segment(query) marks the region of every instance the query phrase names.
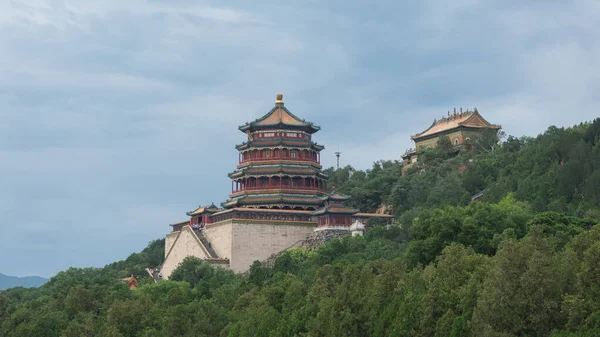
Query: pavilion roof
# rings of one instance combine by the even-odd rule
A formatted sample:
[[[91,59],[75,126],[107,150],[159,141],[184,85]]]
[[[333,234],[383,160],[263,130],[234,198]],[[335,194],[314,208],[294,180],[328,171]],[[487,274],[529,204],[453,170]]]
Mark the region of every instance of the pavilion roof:
[[[492,124],[486,121],[479,113],[475,107],[475,110],[451,114],[439,120],[434,120],[433,124],[429,128],[422,132],[411,137],[411,139],[416,141],[420,139],[435,135],[461,127],[479,128],[481,129],[485,128],[500,129],[501,126]]]
[[[350,215],[355,214],[359,212],[359,211],[360,210],[351,208],[341,205],[331,205],[329,206],[323,207],[311,213],[311,215],[337,214],[341,214]]]
[[[240,207],[236,207],[230,209],[224,210],[214,215],[219,215],[228,213],[236,211],[243,212],[254,213],[252,212],[273,213],[277,213],[300,214],[309,214],[313,211],[302,210],[284,209],[270,209],[258,208]]]
[[[211,205],[204,206],[200,206],[196,209],[192,211],[188,212],[185,213],[189,216],[191,216],[200,215],[206,213],[214,213],[220,210],[219,209],[219,208],[212,203]]]
[[[320,130],[320,128],[312,123],[301,119],[293,114],[284,106],[283,99],[283,95],[279,94],[278,93],[275,105],[269,112],[260,118],[239,127],[239,130],[243,132],[252,131],[259,129],[266,129],[279,126],[284,127],[290,127],[296,129],[301,129],[310,133],[314,133]]]
[[[223,208],[230,208],[234,206],[268,204],[284,204],[307,205],[317,206],[321,204],[321,200],[318,196],[314,195],[289,194],[283,193],[276,193],[274,194],[248,195],[234,198],[222,204]]]
[[[128,282],[133,280],[137,280],[136,279],[132,274],[130,277],[123,278],[120,280]]]
[[[324,201],[330,200],[335,201],[343,201],[347,200],[351,198],[351,196],[343,194],[339,192],[334,189],[333,191],[325,196],[321,197],[321,200]]]
[[[173,223],[174,224],[170,224],[170,226],[175,226],[189,224],[190,220],[188,219],[181,221]]]
[[[394,216],[392,215],[387,214],[371,213],[359,213],[361,212],[354,214],[355,217],[374,218],[388,218],[386,219],[394,218]]]

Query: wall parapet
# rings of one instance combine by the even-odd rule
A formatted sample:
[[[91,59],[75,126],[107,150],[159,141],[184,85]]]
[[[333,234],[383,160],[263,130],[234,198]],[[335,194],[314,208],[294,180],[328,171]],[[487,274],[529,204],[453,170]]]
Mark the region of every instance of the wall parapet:
[[[282,226],[287,225],[296,226],[300,226],[317,227],[317,221],[287,221],[283,220],[279,221],[270,220],[250,219],[232,218],[234,219],[229,219],[205,225],[209,228],[215,227],[220,225],[231,224],[248,224],[253,225],[251,224],[262,225],[277,225]]]

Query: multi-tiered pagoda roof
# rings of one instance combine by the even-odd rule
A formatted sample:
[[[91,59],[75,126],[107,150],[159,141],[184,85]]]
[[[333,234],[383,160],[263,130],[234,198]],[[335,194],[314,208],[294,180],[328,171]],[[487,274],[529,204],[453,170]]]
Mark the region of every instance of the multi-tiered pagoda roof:
[[[320,128],[312,123],[299,118],[284,107],[283,96],[278,94],[273,108],[262,117],[238,127],[247,137],[247,141],[235,147],[239,152],[239,161],[236,169],[227,175],[232,181],[232,190],[228,200],[223,202],[219,208],[213,204],[200,207],[186,214],[191,217],[190,224],[201,225],[234,219],[269,221],[300,221],[316,224],[318,228],[349,227],[353,219],[367,219],[375,217],[391,219],[392,215],[363,213],[344,204],[350,197],[327,187],[328,176],[322,172],[320,161],[320,153],[325,147],[313,141],[312,137]],[[183,222],[171,225],[176,229],[182,228]]]
[[[232,192],[228,201],[221,205],[227,209],[244,207],[270,209],[316,210],[322,204],[321,197],[325,195],[328,176],[321,171],[320,152],[325,148],[312,140],[312,135],[321,129],[317,126],[298,117],[284,107],[283,96],[278,94],[273,108],[262,117],[239,127],[239,130],[247,134],[247,141],[235,147],[239,152],[239,162],[236,170],[227,175],[232,179]]]

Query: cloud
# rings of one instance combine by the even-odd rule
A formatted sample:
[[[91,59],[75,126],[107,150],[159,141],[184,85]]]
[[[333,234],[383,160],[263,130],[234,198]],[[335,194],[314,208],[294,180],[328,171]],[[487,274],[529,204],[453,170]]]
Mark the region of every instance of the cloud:
[[[225,201],[231,184],[226,175],[238,162],[234,145],[245,139],[236,126],[259,117],[272,108],[275,93],[283,92],[286,105],[292,112],[323,127],[314,139],[327,147],[322,156],[324,166],[333,166],[338,145],[342,155],[342,163],[365,169],[378,159],[397,159],[412,144],[409,138],[455,107],[477,107],[490,122],[501,124],[509,135],[535,135],[551,124],[567,126],[597,117],[600,48],[596,38],[600,6],[595,0],[573,2],[460,0],[452,2],[431,0],[414,3],[381,0],[375,4],[349,1],[287,3],[278,1],[232,1],[225,4],[207,1],[93,0],[67,3],[60,0],[0,1],[0,175],[0,235],[7,242],[0,247],[0,254],[19,258],[0,260],[0,272],[17,275],[34,274],[49,276],[69,266],[100,266],[140,250],[150,240],[164,235],[170,222],[181,220],[197,205]]]

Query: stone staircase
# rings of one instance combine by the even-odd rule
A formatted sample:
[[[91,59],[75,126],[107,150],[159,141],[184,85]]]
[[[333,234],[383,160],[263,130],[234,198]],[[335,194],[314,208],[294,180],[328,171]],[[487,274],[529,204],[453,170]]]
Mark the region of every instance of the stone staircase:
[[[213,249],[211,244],[201,230],[194,229],[193,231],[196,235],[205,249],[209,254],[211,259],[219,259],[219,257],[215,250]]]
[[[220,257],[218,255],[212,247],[211,243],[205,238],[207,237],[200,237],[200,241],[201,241],[205,248],[209,253],[211,258],[215,258],[216,259]]]

